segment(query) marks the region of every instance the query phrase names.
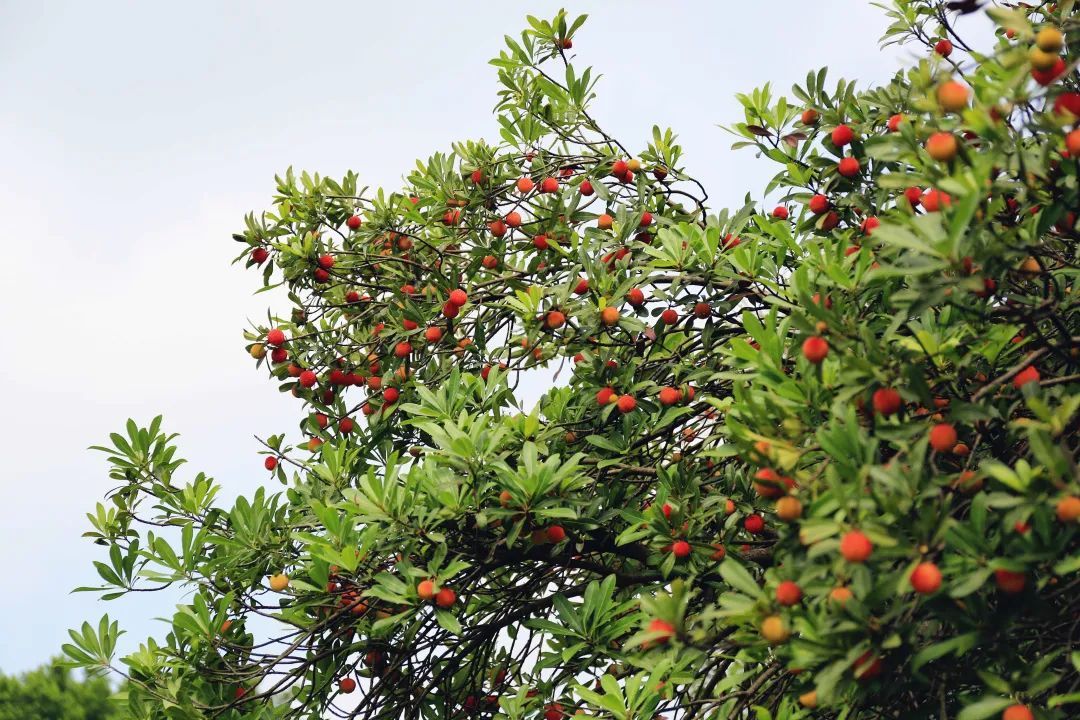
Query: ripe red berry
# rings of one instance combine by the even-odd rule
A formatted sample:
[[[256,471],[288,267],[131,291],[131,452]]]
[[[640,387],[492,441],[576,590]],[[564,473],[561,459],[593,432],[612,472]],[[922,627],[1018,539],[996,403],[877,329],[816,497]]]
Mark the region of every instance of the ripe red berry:
[[[820,115],[818,111],[812,108],[808,108],[801,113],[800,120],[805,125],[814,125],[818,122]]]
[[[678,314],[673,308],[667,308],[661,314],[660,319],[667,325],[674,325],[678,320]]]
[[[903,404],[902,398],[899,392],[892,388],[880,388],[873,393],[872,400],[874,411],[883,416],[889,416],[899,412]]]
[[[596,395],[597,402],[601,407],[610,404],[611,400],[615,395],[614,389],[610,387],[604,387]]]
[[[356,681],[351,678],[344,678],[339,681],[339,691],[344,694],[351,694],[356,688]]]
[[[512,228],[520,227],[522,220],[520,213],[516,211],[510,211],[505,217],[506,225]]]
[[[1018,572],[1002,569],[994,570],[994,575],[995,583],[999,589],[1007,594],[1015,594],[1019,593],[1024,589],[1026,582],[1026,575],[1022,572]]]
[[[336,261],[333,256],[328,254],[323,254],[318,259],[318,263],[319,267],[325,270],[329,270],[335,265]]]
[[[893,114],[887,122],[887,127],[890,132],[894,132],[898,131],[900,123],[904,120],[904,114]]]
[[[539,234],[534,236],[532,241],[534,246],[539,250],[547,250],[549,246],[548,237],[544,234]]]
[[[802,593],[800,586],[796,583],[792,581],[783,581],[776,587],[775,596],[778,603],[783,606],[793,606],[799,603],[801,599]]]
[[[488,226],[493,236],[498,237],[504,236],[507,230],[507,224],[502,220],[496,220],[489,223]]]
[[[950,452],[956,445],[958,441],[958,436],[956,430],[951,424],[945,423],[941,423],[934,426],[931,430],[929,436],[929,442],[931,447],[936,451],[942,453]]]
[[[443,331],[438,327],[430,327],[425,330],[425,339],[431,343],[438,343],[442,338]]]
[[[676,558],[681,559],[688,557],[691,553],[692,549],[691,544],[684,540],[678,540],[671,545],[671,552]]]
[[[655,642],[661,644],[668,642],[675,634],[675,628],[672,624],[660,619],[653,619],[648,626],[648,632],[657,634]]]
[[[1015,704],[1005,708],[1001,716],[1001,720],[1036,720],[1030,709],[1025,705],[1019,704]]]
[[[593,187],[591,183],[587,180],[583,180],[579,186],[579,191],[581,195],[586,196],[592,196],[595,192]]]
[[[854,133],[850,127],[846,125],[839,125],[831,132],[831,142],[837,147],[843,147],[852,142],[854,138]]]
[[[764,519],[759,515],[755,513],[747,516],[744,520],[744,528],[749,532],[753,534],[760,534],[764,529]]]
[[[636,407],[636,400],[632,395],[624,394],[618,398],[617,405],[619,411],[624,414],[633,411]]]
[[[1033,365],[1028,366],[1013,377],[1013,386],[1018,389],[1030,382],[1038,382],[1041,377],[1037,368]]]
[[[942,575],[938,567],[933,562],[923,562],[916,566],[909,579],[914,591],[920,594],[932,594],[940,588],[942,580]]]
[[[858,530],[853,530],[848,532],[841,538],[840,549],[841,554],[847,562],[858,563],[865,562],[871,555],[873,551],[873,544],[867,536]]]
[[[628,165],[626,161],[622,160],[616,160],[612,166],[612,174],[616,176],[622,176],[626,174],[628,170]]]
[[[838,173],[844,177],[849,178],[857,176],[860,171],[860,165],[858,160],[853,157],[843,157],[838,164]]]
[[[873,230],[880,226],[880,221],[877,217],[872,216],[868,217],[862,222],[861,229],[864,234],[868,235],[872,234]]]
[[[645,303],[645,297],[643,291],[638,288],[631,288],[627,294],[627,299],[630,304],[635,307],[639,307]]]
[[[280,346],[286,342],[285,332],[280,329],[276,328],[270,330],[267,334],[267,343],[274,346]]]
[[[953,52],[953,44],[947,39],[941,39],[936,42],[934,46],[934,51],[939,55],[943,57],[947,57]]]
[[[340,420],[338,424],[339,430],[342,433],[347,434],[352,432],[355,427],[355,422],[351,418],[345,417]]]
[[[662,387],[659,392],[659,400],[662,405],[667,406],[671,406],[676,404],[682,400],[682,393],[677,389],[673,387]]]
[[[557,192],[559,188],[559,184],[557,178],[549,177],[542,180],[540,188],[540,193],[553,193]]]
[[[802,354],[812,364],[820,364],[828,354],[829,350],[828,342],[819,336],[811,336],[804,341],[802,345]]]
[[[545,534],[548,541],[552,543],[559,543],[566,539],[566,533],[564,528],[560,525],[551,525],[545,530]]]
[[[382,391],[384,402],[389,405],[394,403],[400,398],[400,392],[396,388],[390,387]]]
[[[820,194],[815,194],[810,200],[808,204],[809,209],[813,214],[818,215],[825,213],[830,208],[830,203],[827,197]]]
[[[452,606],[455,602],[457,597],[455,591],[447,587],[442,587],[435,596],[435,602],[438,607],[446,609]]]
[[[268,259],[269,253],[264,247],[257,247],[252,250],[250,255],[252,260],[258,265],[260,265]]]
[[[465,291],[461,289],[454,289],[449,295],[449,302],[459,307],[464,305],[468,302],[468,297]]]
[[[525,194],[532,190],[534,186],[534,182],[530,178],[524,177],[517,180],[516,185],[518,192]]]
[[[360,227],[362,223],[362,219],[357,215],[353,215],[348,218],[346,223],[347,227],[352,230],[356,230]]]
[[[777,219],[784,220],[788,219],[789,215],[788,209],[784,206],[777,206],[772,212],[772,217]]]
[[[267,456],[264,461],[264,468],[269,471],[275,470],[278,464],[278,459],[273,456]]]
[[[396,343],[394,353],[397,358],[406,358],[412,351],[412,345],[406,341]]]

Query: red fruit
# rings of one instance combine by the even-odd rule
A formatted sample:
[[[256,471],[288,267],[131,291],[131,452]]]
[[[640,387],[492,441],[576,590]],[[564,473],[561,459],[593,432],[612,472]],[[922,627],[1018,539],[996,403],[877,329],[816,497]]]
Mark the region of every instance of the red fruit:
[[[800,117],[801,122],[806,125],[813,125],[817,123],[820,117],[819,112],[814,109],[810,108],[803,111]]]
[[[533,189],[535,183],[530,178],[524,177],[517,180],[516,185],[518,191],[523,194],[527,193]]]
[[[821,229],[828,232],[838,226],[839,220],[839,215],[835,212],[828,212],[823,219],[821,223]]]
[[[829,350],[828,342],[819,336],[811,336],[804,341],[801,348],[803,356],[811,363],[816,365],[821,363],[828,354]]]
[[[410,331],[414,330],[418,328],[418,323],[412,320],[408,319],[403,319],[402,326],[406,331]]]
[[[357,215],[352,215],[347,219],[346,224],[349,229],[354,230],[358,229],[362,223],[362,219]]]
[[[314,271],[313,276],[316,281],[320,283],[325,283],[329,281],[330,277],[329,273],[325,269],[319,268]]]
[[[667,308],[661,314],[660,319],[667,325],[675,325],[678,321],[678,314],[673,308]]]
[[[1066,135],[1066,148],[1070,157],[1076,158],[1080,158],[1080,129],[1074,129]],[[1075,214],[1070,212],[1066,217],[1066,225],[1070,228],[1075,225]],[[1073,217],[1072,222],[1068,222],[1068,217]]]
[[[351,678],[344,678],[339,681],[339,691],[343,694],[351,694],[356,688],[356,681]]]
[[[258,265],[260,265],[268,259],[269,253],[264,247],[256,247],[251,252],[251,259]]]
[[[692,549],[691,544],[684,540],[678,540],[671,545],[671,552],[676,558],[681,559],[688,557],[691,553]]]
[[[793,606],[799,603],[802,596],[802,592],[800,586],[796,583],[792,581],[783,581],[776,588],[775,596],[778,603],[783,606]]]
[[[916,566],[909,579],[912,586],[916,593],[927,595],[932,594],[940,588],[942,580],[942,574],[936,565],[931,562],[923,562]]]
[[[534,236],[532,241],[535,248],[539,250],[547,250],[549,246],[548,237],[544,234],[539,234]]]
[[[545,324],[548,328],[553,330],[562,327],[565,323],[565,314],[560,311],[554,310],[548,313],[545,317]]]
[[[609,387],[604,387],[596,395],[597,403],[601,406],[609,405],[615,395],[613,388]]]
[[[520,227],[522,220],[520,213],[516,211],[512,211],[505,216],[506,225],[512,228]]]
[[[788,219],[789,215],[788,209],[784,206],[777,206],[772,212],[772,217],[777,219],[784,220]]]
[[[880,220],[876,217],[872,216],[866,218],[861,225],[861,229],[864,234],[868,235],[872,234],[873,230],[880,226]]]
[[[443,306],[441,311],[444,317],[451,319],[456,318],[460,311],[460,307],[452,302],[447,301]]]
[[[545,529],[545,535],[548,541],[552,543],[559,543],[566,539],[566,533],[564,528],[559,525],[552,525]]]
[[[930,446],[936,451],[942,453],[950,452],[956,445],[958,441],[958,436],[956,430],[951,424],[945,423],[941,423],[934,426],[931,430],[929,436]]]
[[[667,406],[671,406],[680,402],[682,398],[682,393],[677,389],[673,387],[662,387],[659,392],[659,400],[662,405]]]
[[[502,220],[495,220],[488,224],[489,229],[495,237],[500,237],[504,236],[507,230],[507,224]]]
[[[315,385],[317,380],[317,376],[315,372],[310,370],[306,370],[300,373],[299,380],[300,385],[306,388],[309,388]]]
[[[762,532],[764,528],[764,522],[763,517],[755,513],[747,516],[744,520],[744,528],[749,532],[753,534],[758,534]]]
[[[1001,720],[1035,720],[1032,712],[1027,706],[1020,704],[1015,704],[1006,708],[1001,715]]]
[[[331,269],[335,264],[335,258],[331,255],[325,254],[318,257],[318,264],[322,269],[327,270]]]
[[[425,338],[428,342],[435,343],[440,342],[443,333],[440,327],[428,327],[425,332]]]
[[[815,194],[810,200],[808,206],[810,210],[813,214],[818,215],[825,213],[830,208],[830,202],[826,196],[819,194]]]
[[[468,297],[465,291],[461,289],[454,289],[449,295],[449,302],[459,307],[465,305],[468,301]]]
[[[838,164],[838,173],[844,177],[849,178],[857,176],[860,171],[860,165],[858,160],[853,157],[843,157]]]
[[[1037,368],[1033,365],[1030,365],[1018,373],[1013,379],[1013,386],[1018,389],[1030,382],[1039,382],[1041,376]]]
[[[542,180],[540,188],[540,193],[553,193],[557,192],[559,188],[559,184],[557,178],[549,177]]]
[[[276,364],[283,363],[287,359],[288,355],[287,351],[283,348],[279,348],[272,349],[271,356],[271,361]]]
[[[628,166],[625,160],[616,160],[612,166],[612,174],[617,177],[622,176],[626,174],[628,170]]]
[[[651,225],[653,220],[651,213],[647,212],[644,212],[640,221],[639,222],[639,227],[643,228]]]
[[[900,123],[904,120],[904,114],[893,114],[887,122],[887,127],[890,132],[894,132],[898,131]]]
[[[953,44],[947,39],[941,39],[935,43],[934,50],[937,54],[943,57],[947,57],[953,52]]]
[[[899,412],[903,405],[903,401],[899,392],[892,388],[880,388],[873,393],[872,400],[872,404],[875,412],[886,417]]]
[[[856,563],[861,563],[866,561],[871,555],[873,551],[873,545],[869,538],[858,530],[853,530],[846,533],[841,539],[840,548],[841,555],[849,562]]]
[[[695,304],[693,312],[695,316],[701,319],[705,319],[711,316],[712,312],[711,308],[707,302],[699,302]]]
[[[396,388],[388,387],[382,393],[385,404],[389,405],[394,403],[400,398],[400,392]]]
[[[482,259],[482,263],[483,267],[489,270],[495,270],[498,266],[498,260],[495,256],[487,255]]]
[[[457,224],[460,220],[460,210],[448,210],[442,217],[442,222],[446,225],[452,225]]]
[[[448,587],[444,587],[435,595],[435,602],[438,607],[445,609],[450,608],[455,602],[457,597],[455,591]]]
[[[640,307],[645,301],[645,297],[643,291],[638,288],[631,288],[627,294],[627,299],[630,304],[635,307]]]
[[[856,678],[860,682],[866,682],[876,677],[881,674],[883,667],[882,660],[871,651],[866,652],[853,662],[853,672]]]
[[[951,196],[944,192],[933,188],[927,190],[921,197],[921,202],[924,208],[928,212],[937,212],[943,207],[947,207],[951,206]]]
[[[278,459],[273,456],[267,456],[264,461],[264,468],[269,471],[275,470],[278,464]]]
[[[837,147],[842,147],[852,142],[854,138],[854,134],[851,128],[846,125],[839,125],[831,132],[831,142]]]
[[[475,184],[480,184],[484,180],[484,176],[482,170],[476,168],[470,175],[470,180]]]
[[[1066,68],[1066,64],[1063,58],[1058,57],[1055,62],[1054,66],[1049,70],[1041,71],[1033,68],[1031,71],[1031,76],[1039,84],[1045,87],[1052,83],[1063,74]]]
[[[276,328],[269,330],[266,337],[268,345],[279,346],[286,342],[285,332],[280,329]]]
[[[795,482],[793,478],[787,477],[782,477],[771,468],[764,468],[755,473],[753,486],[756,492],[763,497],[770,498],[778,498],[784,495],[789,490],[795,487]]]
[[[636,407],[636,400],[632,395],[624,394],[618,398],[617,405],[619,411],[625,414],[633,411]]]
[[[317,413],[313,416],[316,423],[321,429],[325,429],[327,426],[329,421],[326,415],[321,413]]]
[[[401,358],[407,357],[413,349],[411,344],[405,340],[395,345],[394,353],[396,357]]]
[[[1022,572],[1017,572],[1000,569],[994,571],[994,577],[997,587],[1003,592],[1007,594],[1015,594],[1019,593],[1024,589],[1026,582],[1026,575]]]
[[[647,630],[651,633],[655,633],[657,636],[655,642],[659,644],[667,643],[675,634],[675,628],[672,624],[660,619],[653,619],[649,624]]]
[[[722,245],[723,249],[733,249],[741,244],[741,239],[729,233],[723,238]]]
[[[1070,93],[1068,92],[1058,95],[1053,104],[1053,113],[1061,115],[1070,114],[1075,118],[1080,119],[1080,93]]]
[[[339,432],[347,434],[352,432],[355,426],[355,422],[351,418],[345,417],[340,420],[338,424]]]
[[[922,189],[918,187],[908,187],[904,193],[905,197],[913,209],[919,205],[922,197]]]
[[[579,186],[579,191],[581,195],[586,196],[591,196],[595,193],[592,184],[587,180],[583,180]]]

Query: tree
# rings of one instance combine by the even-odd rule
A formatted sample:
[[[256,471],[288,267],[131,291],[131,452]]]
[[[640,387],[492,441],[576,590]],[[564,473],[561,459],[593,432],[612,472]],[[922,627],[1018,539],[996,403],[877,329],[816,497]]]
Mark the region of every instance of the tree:
[[[0,675],[0,720],[119,720],[128,717],[122,705],[110,699],[113,691],[104,677],[88,677],[81,681],[75,678],[69,670],[54,663],[29,672],[19,677]]]
[[[176,582],[192,591],[166,639],[114,661],[115,622],[84,627],[68,650],[77,665],[115,668],[131,680],[136,717],[545,717],[829,717],[1063,718],[1077,701],[1078,440],[1080,325],[1076,295],[1080,93],[1065,37],[1080,31],[1074,2],[987,9],[997,28],[990,55],[972,52],[955,27],[978,3],[897,0],[884,41],[923,50],[923,57],[884,86],[863,90],[812,71],[788,100],[766,86],[740,98],[746,117],[728,130],[779,168],[765,192],[779,204],[710,213],[704,188],[686,174],[673,131],[659,130],[635,153],[604,131],[588,110],[596,76],[570,62],[583,18],[537,19],[498,56],[500,143],[467,142],[417,165],[400,192],[368,191],[352,172],[339,181],[290,171],[278,178],[273,211],[246,217],[239,260],[288,293],[292,312],[247,330],[248,349],[260,368],[303,405],[302,442],[266,437],[264,465],[282,488],[218,506],[217,485],[203,475],[181,480],[173,435],[131,422],[105,451],[120,487],[91,517],[94,539],[110,546],[110,562],[98,565],[109,597]],[[559,376],[534,409],[516,402],[520,383],[549,381]]]

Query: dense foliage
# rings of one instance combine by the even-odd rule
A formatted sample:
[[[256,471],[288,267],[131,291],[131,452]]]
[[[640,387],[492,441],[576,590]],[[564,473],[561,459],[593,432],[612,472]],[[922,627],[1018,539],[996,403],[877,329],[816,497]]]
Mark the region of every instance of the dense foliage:
[[[93,677],[80,680],[68,669],[53,664],[31,671],[20,676],[7,676],[0,674],[0,720],[122,720],[129,717],[125,707],[111,697],[114,692],[104,677]]]
[[[305,407],[300,440],[267,437],[264,464],[281,487],[219,507],[211,478],[181,478],[172,435],[133,423],[106,451],[119,487],[91,517],[94,538],[111,549],[99,568],[107,597],[176,583],[192,591],[165,638],[115,660],[116,623],[83,626],[67,649],[76,665],[113,668],[132,680],[131,707],[138,718],[421,717],[650,717],[1065,718],[1080,702],[1080,550],[1078,237],[1080,146],[1077,56],[1065,43],[1080,32],[1075,2],[985,8],[997,25],[988,56],[971,50],[956,29],[979,3],[896,0],[885,37],[923,55],[888,84],[864,91],[815,71],[785,99],[766,87],[739,98],[746,118],[728,129],[778,170],[765,192],[777,206],[711,213],[703,187],[686,174],[674,133],[657,128],[647,144],[631,149],[606,133],[588,111],[596,76],[570,64],[583,19],[536,20],[498,56],[500,143],[467,142],[417,165],[401,191],[367,191],[352,172],[340,181],[291,171],[278,178],[273,210],[246,220],[241,261],[288,294],[292,310],[246,332],[256,364]],[[518,404],[519,388],[552,384],[535,408]]]

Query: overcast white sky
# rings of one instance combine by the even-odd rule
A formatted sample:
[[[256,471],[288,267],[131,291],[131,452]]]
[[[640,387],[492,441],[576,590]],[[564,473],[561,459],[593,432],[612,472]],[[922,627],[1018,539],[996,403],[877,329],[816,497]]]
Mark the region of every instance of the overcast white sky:
[[[251,492],[265,477],[252,435],[294,430],[301,410],[252,367],[240,334],[247,318],[265,315],[266,296],[252,297],[257,278],[229,264],[238,247],[230,238],[246,212],[267,207],[274,174],[290,166],[334,175],[355,168],[365,183],[395,187],[416,160],[464,138],[498,139],[492,114],[497,80],[487,60],[500,50],[504,33],[519,34],[526,12],[549,17],[561,6],[592,16],[574,41],[579,65],[592,64],[603,74],[595,116],[630,148],[641,148],[653,123],[674,128],[684,144],[688,168],[709,187],[713,207],[740,203],[746,191],[758,198],[773,167],[728,149],[733,139],[715,126],[742,118],[733,95],[769,81],[784,91],[814,67],[867,83],[886,80],[898,66],[898,55],[876,48],[885,17],[865,0],[774,0],[770,2],[480,2],[281,2],[0,2],[0,237],[0,318],[0,430],[7,449],[0,467],[0,544],[5,582],[0,602],[0,671],[23,671],[57,653],[68,628],[109,611],[130,631],[125,648],[163,627],[150,619],[173,612],[156,597],[107,603],[69,589],[96,581],[90,562],[101,550],[79,536],[88,527],[84,515],[110,486],[101,457],[86,450],[131,417],[145,421],[162,412],[169,430],[181,433],[182,456],[223,483],[229,495]]]

